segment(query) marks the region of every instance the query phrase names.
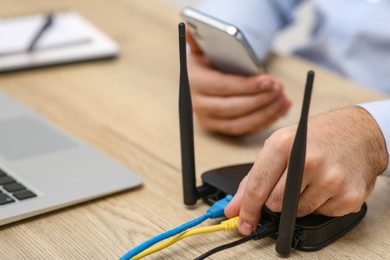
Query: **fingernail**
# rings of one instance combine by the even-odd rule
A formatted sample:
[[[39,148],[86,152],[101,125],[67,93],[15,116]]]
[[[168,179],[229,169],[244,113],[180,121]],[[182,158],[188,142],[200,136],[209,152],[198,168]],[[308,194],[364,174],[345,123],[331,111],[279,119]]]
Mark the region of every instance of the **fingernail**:
[[[286,104],[286,108],[287,108],[291,107],[292,103],[288,98]]]
[[[253,228],[250,224],[246,223],[242,223],[240,227],[240,232],[245,235],[250,235],[253,230]]]
[[[265,90],[270,89],[271,85],[271,83],[267,80],[263,80],[261,81],[260,81],[259,85],[260,89]]]
[[[274,91],[273,89],[274,93],[279,93],[277,94],[281,93],[282,87],[280,84],[275,84],[274,87]]]

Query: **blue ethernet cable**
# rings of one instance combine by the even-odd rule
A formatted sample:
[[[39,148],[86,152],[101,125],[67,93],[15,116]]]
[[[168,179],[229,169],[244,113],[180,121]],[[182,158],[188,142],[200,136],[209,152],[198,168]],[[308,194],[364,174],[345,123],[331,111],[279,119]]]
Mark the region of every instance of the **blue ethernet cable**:
[[[158,235],[148,240],[129,251],[120,258],[120,260],[126,260],[130,259],[148,248],[161,241],[165,239],[178,234],[188,229],[200,224],[208,219],[214,219],[218,218],[225,217],[224,210],[227,204],[231,201],[232,197],[231,195],[227,195],[222,199],[216,202],[209,208],[205,214],[195,219],[181,225],[175,228]]]

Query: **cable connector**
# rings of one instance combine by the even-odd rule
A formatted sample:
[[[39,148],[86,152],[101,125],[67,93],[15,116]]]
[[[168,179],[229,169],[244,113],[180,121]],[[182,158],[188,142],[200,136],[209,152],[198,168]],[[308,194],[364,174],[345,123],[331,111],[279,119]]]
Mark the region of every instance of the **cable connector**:
[[[277,231],[277,225],[273,222],[266,222],[268,223],[260,224],[258,228],[251,233],[251,235],[245,237],[235,241],[222,245],[210,250],[207,252],[196,258],[194,259],[197,260],[202,260],[214,254],[223,250],[237,246],[252,240],[257,240],[268,236],[276,233]]]
[[[224,227],[224,231],[228,231],[237,229],[238,227],[238,217],[234,217],[232,218],[231,218],[221,222],[220,225],[222,225]]]
[[[201,198],[202,198],[206,197],[215,192],[215,188],[207,184],[204,184],[198,187],[197,188],[198,199]]]
[[[208,209],[206,214],[208,214],[211,219],[213,219],[225,217],[224,210],[227,205],[232,199],[232,195],[228,195],[223,198],[224,199],[219,200],[216,202]]]
[[[260,224],[258,228],[252,232],[251,236],[252,236],[254,240],[258,240],[264,238],[273,234],[277,232],[277,225],[273,222],[266,222],[268,223]]]

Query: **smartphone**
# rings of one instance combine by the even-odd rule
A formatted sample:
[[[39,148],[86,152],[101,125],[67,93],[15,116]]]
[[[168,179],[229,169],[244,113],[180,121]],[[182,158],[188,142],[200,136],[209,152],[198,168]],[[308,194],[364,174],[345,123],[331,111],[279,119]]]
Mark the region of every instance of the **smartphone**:
[[[262,61],[257,58],[245,37],[243,33],[235,26],[210,16],[190,7],[186,7],[181,12],[181,16],[186,24],[192,36],[200,48],[210,60],[213,66],[218,69],[227,73],[246,75],[253,75],[261,72],[265,72],[265,67]]]

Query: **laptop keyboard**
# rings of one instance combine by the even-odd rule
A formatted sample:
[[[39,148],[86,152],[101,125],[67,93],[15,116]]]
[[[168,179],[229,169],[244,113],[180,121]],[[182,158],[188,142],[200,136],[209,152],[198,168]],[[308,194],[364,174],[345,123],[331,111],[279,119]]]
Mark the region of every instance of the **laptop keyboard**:
[[[25,186],[18,182],[13,178],[5,173],[4,171],[0,170],[0,206],[15,202],[19,200],[19,201],[35,197],[37,196],[36,194],[26,188]]]

